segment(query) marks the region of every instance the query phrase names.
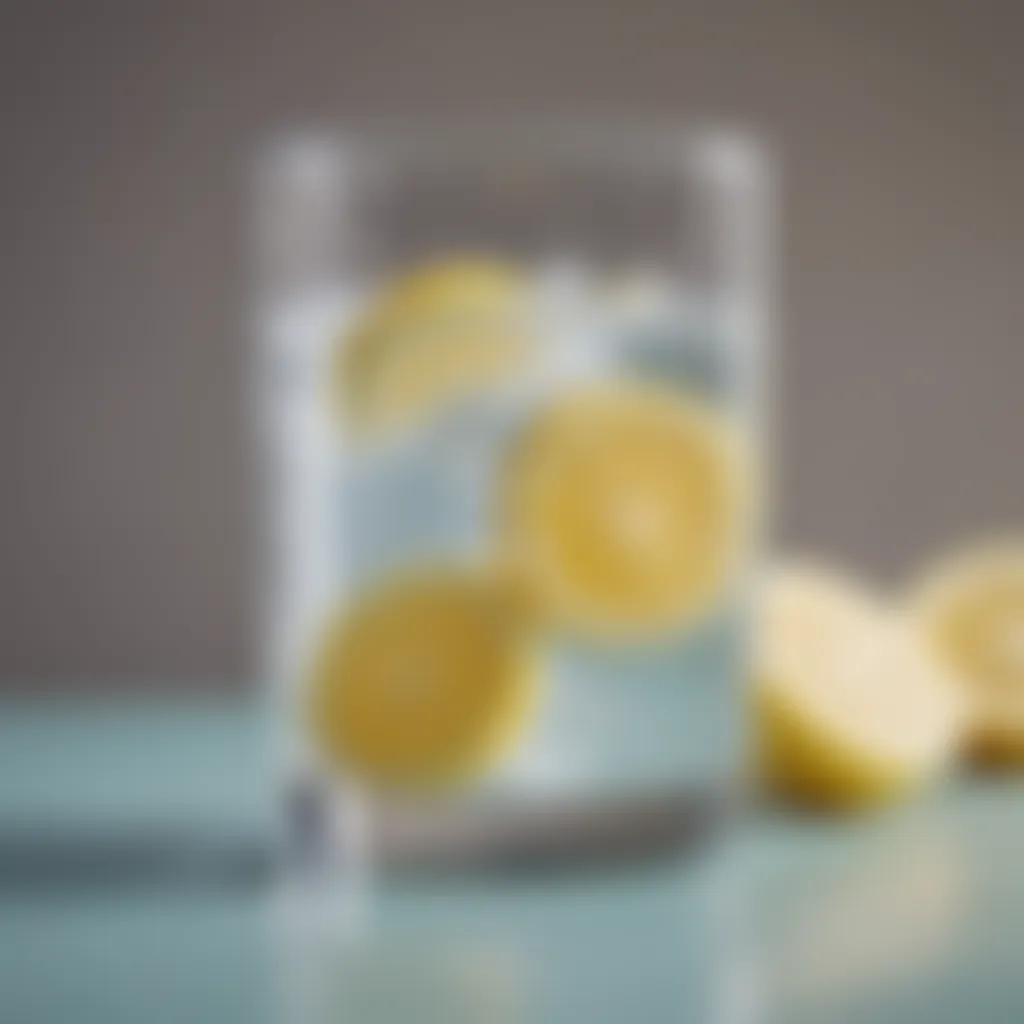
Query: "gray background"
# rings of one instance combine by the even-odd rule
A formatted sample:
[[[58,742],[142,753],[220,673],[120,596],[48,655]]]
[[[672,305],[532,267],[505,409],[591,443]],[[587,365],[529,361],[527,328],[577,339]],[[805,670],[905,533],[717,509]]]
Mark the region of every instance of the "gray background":
[[[629,0],[465,2],[98,3],[4,4],[0,29],[0,92],[5,106],[0,165],[0,284],[4,327],[0,350],[0,684],[14,689],[110,686],[227,688],[246,685],[251,659],[252,510],[247,482],[251,458],[243,417],[247,167],[258,140],[281,127],[372,115],[600,114],[649,120],[721,117],[755,126],[775,141],[784,165],[779,536],[788,545],[830,553],[883,578],[898,579],[923,557],[959,537],[1024,521],[1024,476],[1019,463],[1024,424],[1024,116],[1024,4],[1013,2],[661,2]]]

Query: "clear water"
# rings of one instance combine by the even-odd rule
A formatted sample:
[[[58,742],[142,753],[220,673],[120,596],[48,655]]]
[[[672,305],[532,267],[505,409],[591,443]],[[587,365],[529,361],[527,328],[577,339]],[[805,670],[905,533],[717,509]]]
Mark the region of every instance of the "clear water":
[[[644,308],[597,314],[583,302],[559,301],[548,306],[542,357],[533,371],[500,392],[456,409],[403,439],[367,450],[339,435],[328,414],[324,382],[330,348],[359,304],[328,297],[279,310],[269,324],[263,395],[272,453],[275,554],[271,634],[287,771],[299,776],[311,763],[295,710],[309,652],[327,612],[391,569],[446,559],[469,559],[486,546],[493,524],[495,476],[511,436],[546,396],[586,379],[650,378],[706,396],[749,433],[755,430],[752,359],[740,339],[677,295]],[[742,595],[737,591],[699,628],[670,641],[618,653],[571,640],[558,643],[550,658],[547,695],[537,728],[510,762],[480,786],[474,797],[485,802],[492,796],[567,797],[599,802],[606,797],[679,789],[719,787],[735,776],[743,754],[741,699],[745,630]]]

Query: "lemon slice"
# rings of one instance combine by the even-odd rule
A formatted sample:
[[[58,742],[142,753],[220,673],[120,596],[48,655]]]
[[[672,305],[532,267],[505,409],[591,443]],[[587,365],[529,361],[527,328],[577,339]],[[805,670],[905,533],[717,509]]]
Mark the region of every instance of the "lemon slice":
[[[501,585],[481,574],[449,569],[393,579],[331,624],[314,670],[308,708],[311,730],[320,749],[331,761],[372,784],[393,788],[424,788],[455,782],[481,774],[508,754],[526,731],[537,696],[539,677],[526,646],[514,601]]]
[[[384,290],[340,346],[334,369],[335,397],[351,423],[362,431],[379,434],[422,423],[437,411],[466,396],[506,379],[525,360],[532,341],[528,325],[526,281],[514,267],[495,260],[464,258],[432,263],[410,273]]]
[[[1024,540],[998,542],[978,547],[943,563],[919,585],[912,602],[916,618],[937,654],[960,681],[970,708],[971,724],[969,742],[972,752],[985,761],[1024,763]]]
[[[832,573],[805,566],[781,573],[765,587],[758,626],[754,697],[759,752],[766,781],[782,794],[829,808],[880,803],[922,786],[949,762],[958,742],[962,708],[954,685],[906,622],[870,593]]]
[[[735,436],[704,403],[667,388],[635,383],[627,386],[593,385],[558,399],[535,418],[508,462],[503,505],[508,552],[546,618],[557,626],[601,640],[628,641],[662,635],[690,624],[722,595],[737,563],[749,510],[748,478]]]

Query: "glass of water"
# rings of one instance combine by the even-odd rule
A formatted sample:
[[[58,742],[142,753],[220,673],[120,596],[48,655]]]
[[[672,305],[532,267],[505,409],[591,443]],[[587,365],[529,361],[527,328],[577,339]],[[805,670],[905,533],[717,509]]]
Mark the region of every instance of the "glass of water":
[[[557,130],[374,132],[294,138],[272,148],[259,174],[259,408],[268,459],[268,662],[289,863],[311,877],[370,863],[406,868],[538,865],[682,850],[720,818],[743,775],[746,602],[763,519],[763,373],[767,320],[765,167],[757,146],[728,132],[592,131],[564,125]]]

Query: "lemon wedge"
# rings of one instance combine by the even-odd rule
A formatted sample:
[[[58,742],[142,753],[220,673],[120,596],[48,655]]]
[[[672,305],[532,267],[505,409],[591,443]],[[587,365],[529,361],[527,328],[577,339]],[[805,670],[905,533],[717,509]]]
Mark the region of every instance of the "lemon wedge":
[[[960,733],[961,707],[956,688],[906,621],[870,592],[830,571],[803,565],[781,572],[765,585],[759,617],[753,700],[759,753],[765,780],[780,794],[822,807],[835,808],[883,803],[919,787],[938,774],[952,759]]]
[[[383,290],[339,346],[333,372],[335,404],[341,406],[348,421],[360,431],[377,435],[420,424],[452,403],[505,379],[524,363],[533,341],[528,323],[526,281],[516,268],[496,260],[469,257],[433,262],[409,273]]]
[[[544,619],[559,627],[599,640],[628,641],[653,638],[687,627],[722,596],[736,566],[749,510],[748,478],[737,439],[723,421],[700,400],[666,387],[634,383],[614,385],[595,384],[567,393],[539,412],[511,452],[503,485],[502,508],[507,551]]]
[[[330,623],[314,669],[308,705],[309,723],[317,745],[329,761],[374,786],[395,789],[419,789],[441,786],[477,777],[502,760],[525,734],[539,693],[539,676],[518,617],[515,601],[499,582],[482,573],[447,569],[402,576],[376,589]]]
[[[983,544],[945,561],[917,586],[911,602],[916,619],[934,650],[960,682],[970,710],[969,748],[980,760],[1024,764],[1024,539]]]

